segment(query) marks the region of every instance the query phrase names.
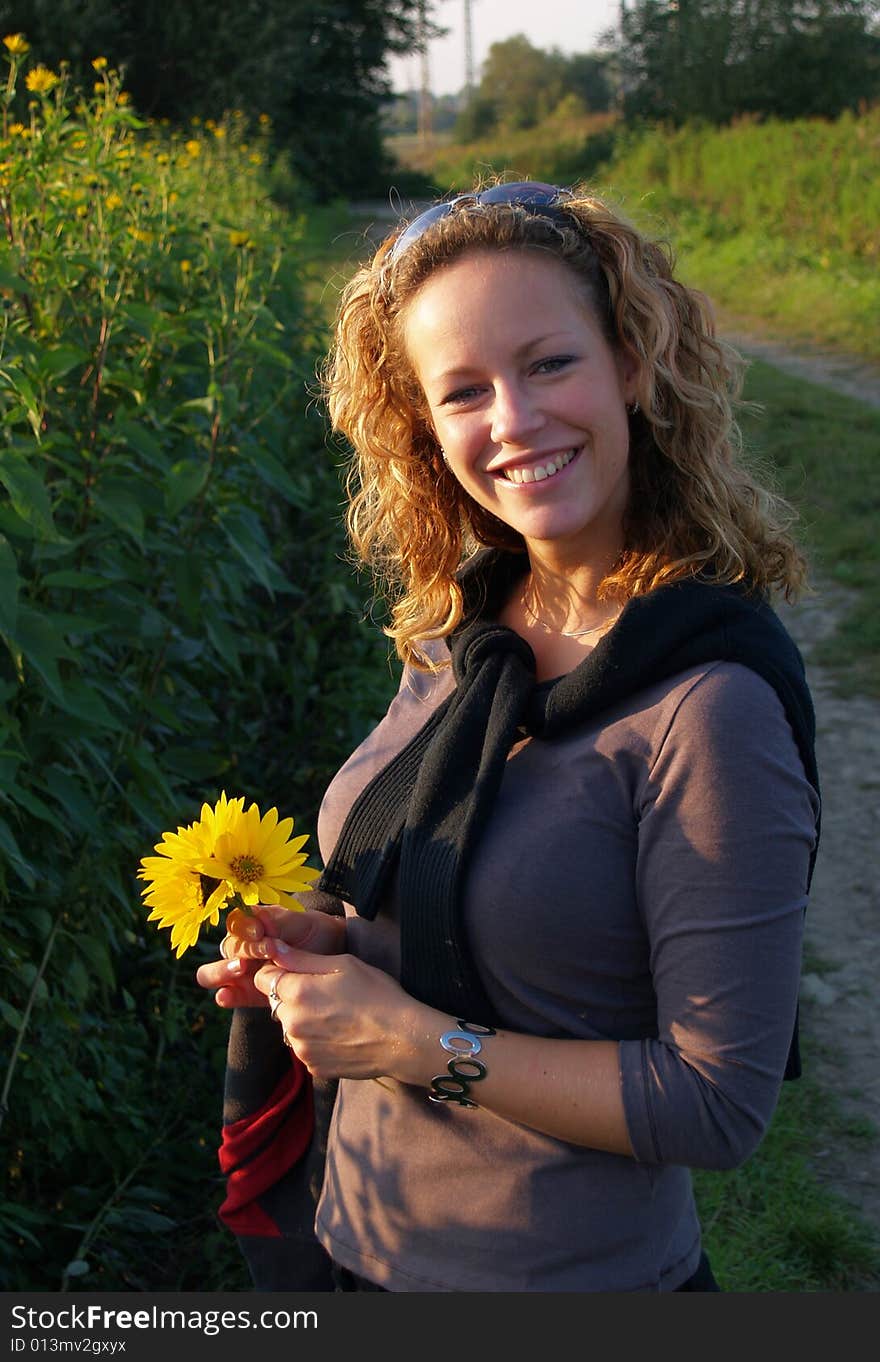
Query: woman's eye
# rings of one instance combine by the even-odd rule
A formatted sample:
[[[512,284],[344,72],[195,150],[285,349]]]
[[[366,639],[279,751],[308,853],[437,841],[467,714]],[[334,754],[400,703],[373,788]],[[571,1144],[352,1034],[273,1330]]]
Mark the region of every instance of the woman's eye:
[[[456,390],[443,398],[442,405],[453,405],[468,402],[478,395],[479,391],[478,387],[468,387]]]
[[[547,358],[537,363],[535,367],[535,372],[540,373],[553,373],[562,369],[572,362],[573,357],[568,355],[561,355]]]

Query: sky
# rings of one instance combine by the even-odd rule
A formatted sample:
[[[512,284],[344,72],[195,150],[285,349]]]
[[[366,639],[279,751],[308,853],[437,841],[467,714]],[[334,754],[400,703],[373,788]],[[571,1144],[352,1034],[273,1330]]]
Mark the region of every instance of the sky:
[[[533,46],[546,50],[556,46],[567,54],[592,50],[600,33],[615,24],[620,12],[620,0],[471,0],[471,22],[475,78],[479,82],[480,68],[491,45],[519,33],[525,34]],[[465,84],[464,0],[434,0],[434,13],[437,21],[449,30],[448,37],[435,40],[429,45],[428,62],[430,88],[435,95],[457,93]],[[390,59],[389,68],[394,90],[419,89],[421,82],[421,58],[417,55]]]

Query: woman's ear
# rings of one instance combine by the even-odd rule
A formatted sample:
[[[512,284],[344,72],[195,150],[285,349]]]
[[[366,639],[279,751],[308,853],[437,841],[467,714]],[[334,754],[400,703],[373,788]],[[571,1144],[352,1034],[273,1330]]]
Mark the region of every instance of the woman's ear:
[[[637,396],[640,383],[642,368],[640,358],[630,349],[626,346],[622,346],[618,352],[617,363],[624,400],[628,407],[637,401]]]

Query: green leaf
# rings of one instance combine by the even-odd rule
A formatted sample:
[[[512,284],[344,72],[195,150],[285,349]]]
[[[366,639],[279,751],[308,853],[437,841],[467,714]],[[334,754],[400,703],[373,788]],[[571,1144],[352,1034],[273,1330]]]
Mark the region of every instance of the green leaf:
[[[13,508],[20,517],[34,529],[38,538],[57,541],[61,538],[54,524],[50,501],[42,478],[25,457],[11,450],[0,451],[0,482],[6,487]]]
[[[181,460],[173,465],[166,476],[166,486],[165,495],[167,512],[170,518],[175,518],[185,506],[199,495],[206,483],[210,472],[210,466],[207,461]]]
[[[144,531],[143,513],[139,502],[125,483],[109,483],[100,487],[95,494],[95,504],[104,515],[119,528],[132,537],[139,546],[143,547]]]
[[[120,731],[126,726],[115,717],[99,694],[92,688],[82,681],[68,681],[65,687],[65,695],[64,708],[66,713],[95,726]]]
[[[272,557],[261,523],[253,511],[246,508],[237,507],[221,515],[220,524],[231,545],[267,592],[274,597],[275,590],[290,590],[289,585]]]
[[[61,633],[51,622],[51,617],[21,606],[15,635],[15,639],[24,656],[56,699],[63,705],[65,696],[57,664],[60,659],[70,659],[74,656]]]
[[[256,471],[263,481],[274,490],[278,492],[290,503],[302,509],[307,509],[309,505],[309,498],[304,488],[296,484],[279,460],[266,449],[257,449],[253,455],[253,463]]]
[[[196,555],[192,552],[181,555],[175,562],[173,568],[175,591],[179,602],[188,620],[194,622],[200,620],[201,610],[202,579],[202,565]]]
[[[26,913],[28,922],[36,926],[38,936],[44,940],[49,936],[53,923],[52,915],[44,909],[28,907]]]
[[[108,579],[99,573],[69,569],[61,569],[46,574],[41,583],[48,587],[69,588],[83,590],[93,590],[109,586]]]
[[[13,782],[3,791],[13,803],[20,806],[33,816],[56,828],[58,824],[57,815],[37,796],[31,791],[22,788]]]
[[[99,978],[110,987],[114,987],[116,980],[106,943],[99,939],[89,936],[77,935],[75,941],[77,948],[91,965]]]
[[[7,1001],[0,996],[0,1014],[4,1019],[13,1029],[18,1030],[22,1027],[23,1017],[20,1011],[7,1002]]]
[[[208,637],[215,650],[228,666],[239,677],[243,675],[240,660],[240,639],[233,629],[229,628],[220,617],[206,615],[204,623]]]
[[[26,280],[4,268],[0,267],[0,288],[17,292],[26,292],[29,286]]]
[[[39,363],[40,375],[51,382],[55,382],[77,366],[86,364],[89,360],[88,352],[80,348],[62,344],[44,353],[41,357]]]
[[[18,613],[18,599],[21,584],[17,569],[17,562],[15,554],[7,539],[0,533],[0,632],[14,634]]]
[[[37,396],[30,381],[22,371],[11,365],[7,370],[0,369],[0,380],[13,392],[20,401],[25,410],[36,440],[40,440],[41,430],[42,414]]]
[[[42,786],[61,806],[71,823],[79,831],[92,832],[96,825],[96,813],[93,801],[88,797],[79,782],[68,773],[55,766],[49,766],[43,774]]]
[[[9,825],[0,817],[0,850],[4,851],[8,857],[11,864],[23,881],[32,889],[36,883],[36,874],[24,856]]]
[[[203,397],[188,400],[178,405],[175,411],[180,412],[193,410],[203,412],[212,417],[216,408],[216,398],[212,395],[207,395]]]
[[[167,458],[159,441],[143,422],[124,419],[114,422],[114,432],[116,439],[129,444],[148,464],[157,469],[164,470],[167,466]]]

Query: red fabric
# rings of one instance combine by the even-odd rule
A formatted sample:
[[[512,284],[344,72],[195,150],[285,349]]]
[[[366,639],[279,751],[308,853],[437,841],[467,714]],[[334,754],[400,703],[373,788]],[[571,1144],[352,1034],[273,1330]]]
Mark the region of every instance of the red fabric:
[[[314,1128],[314,1105],[311,1079],[307,1068],[293,1055],[293,1062],[264,1105],[251,1114],[223,1128],[222,1141],[218,1153],[221,1170],[227,1177],[227,1196],[218,1211],[219,1218],[234,1234],[281,1237],[282,1231],[258,1203],[258,1198],[277,1182],[306,1153]]]

